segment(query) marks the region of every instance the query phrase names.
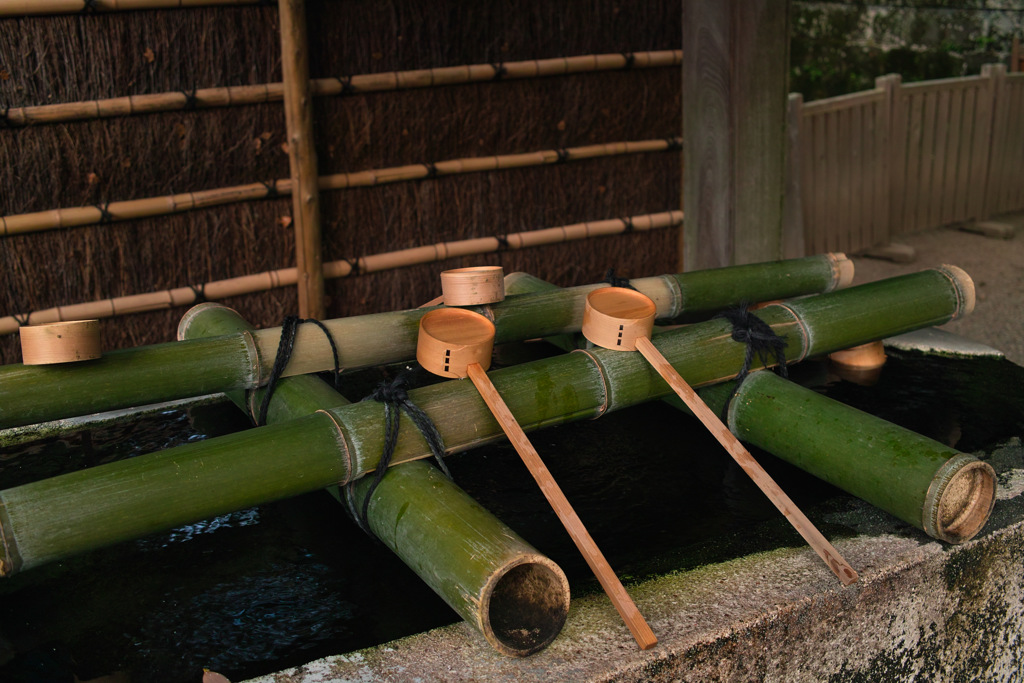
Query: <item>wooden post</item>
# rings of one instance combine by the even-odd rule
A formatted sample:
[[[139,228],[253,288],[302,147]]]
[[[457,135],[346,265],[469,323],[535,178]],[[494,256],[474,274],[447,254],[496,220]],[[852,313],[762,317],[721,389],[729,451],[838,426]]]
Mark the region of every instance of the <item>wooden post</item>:
[[[305,0],[279,0],[282,48],[282,70],[293,205],[293,227],[295,231],[299,316],[320,319],[325,317],[317,159],[314,144],[306,28]]]
[[[687,168],[683,183],[686,270],[726,266],[781,258],[786,146],[785,124],[787,111],[790,2],[777,0],[683,0],[683,147]]]
[[[787,119],[787,160],[785,194],[783,214],[782,245],[783,258],[799,258],[806,255],[806,243],[804,231],[804,214],[801,190],[802,182],[802,169],[801,158],[802,152],[801,127],[803,96],[799,93],[790,93],[788,98]]]

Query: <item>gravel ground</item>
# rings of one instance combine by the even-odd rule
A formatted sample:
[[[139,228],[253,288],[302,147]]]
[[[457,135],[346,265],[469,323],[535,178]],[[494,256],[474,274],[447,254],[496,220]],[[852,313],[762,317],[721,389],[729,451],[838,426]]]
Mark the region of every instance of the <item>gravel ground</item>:
[[[982,236],[950,227],[894,236],[893,243],[912,246],[917,255],[911,263],[894,263],[886,260],[854,255],[855,272],[854,285],[916,271],[944,264],[956,265],[965,270],[975,281],[978,304],[972,314],[942,326],[946,330],[988,345],[1003,352],[1008,359],[1019,365],[1024,365],[1024,214],[1000,217],[998,221],[1014,226],[1017,235],[1009,240]]]

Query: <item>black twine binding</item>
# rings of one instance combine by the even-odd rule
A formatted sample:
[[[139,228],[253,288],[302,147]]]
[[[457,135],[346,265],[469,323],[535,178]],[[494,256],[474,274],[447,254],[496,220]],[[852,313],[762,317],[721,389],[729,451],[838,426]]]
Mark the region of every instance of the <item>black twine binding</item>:
[[[280,193],[277,187],[277,180],[271,180],[267,181],[259,181],[266,189],[267,191],[264,197],[268,199],[272,198],[276,198],[280,196]]]
[[[494,238],[498,241],[497,251],[502,251],[507,250],[511,248],[511,246],[506,235],[494,235]]]
[[[556,163],[566,163],[570,158],[570,153],[568,149],[563,148],[556,151],[557,157]]]
[[[444,461],[445,446],[441,435],[435,424],[427,414],[409,398],[407,391],[408,381],[408,372],[403,372],[389,382],[383,382],[368,396],[364,400],[374,400],[384,404],[384,447],[372,481],[362,502],[359,524],[365,531],[371,534],[368,519],[368,510],[372,495],[386,474],[392,460],[397,443],[401,412],[405,413],[422,434],[435,459],[440,470],[450,479],[451,475]]]
[[[197,109],[198,101],[196,94],[198,89],[194,88],[190,91],[183,90],[179,91],[185,98],[185,103],[183,107],[184,111],[192,111]]]
[[[715,316],[717,318],[724,318],[732,324],[731,339],[746,345],[743,365],[736,377],[736,384],[723,409],[723,421],[727,422],[729,407],[741,384],[749,374],[755,353],[766,369],[773,359],[777,362],[776,372],[783,377],[788,377],[785,352],[787,344],[785,339],[775,333],[771,326],[748,310],[748,306],[744,303],[737,308],[729,309]]]
[[[205,284],[201,284],[197,286],[188,285],[189,289],[191,289],[194,295],[193,305],[195,305],[207,302],[208,300],[205,294]]]
[[[357,91],[351,82],[351,76],[344,76],[342,77],[334,77],[338,82],[340,84],[341,90],[338,94],[339,98],[341,96],[351,95]]]
[[[20,317],[16,314],[12,315],[16,322],[18,323],[19,327],[25,326],[29,324],[30,313],[26,313]]]
[[[492,80],[497,81],[502,79],[507,73],[507,69],[502,62],[498,62],[491,65],[495,72]]]
[[[302,319],[297,316],[288,315],[284,319],[281,326],[282,330],[276,356],[255,423],[257,427],[265,425],[270,402],[278,381],[281,377],[292,355],[298,326],[304,323],[312,323],[318,326],[325,334],[330,344],[333,353],[334,367],[333,372],[335,389],[339,389],[341,372],[338,349],[334,339],[330,332],[323,323],[315,319]]]
[[[81,11],[82,14],[97,13],[101,10],[100,9],[97,3],[97,0],[83,0],[83,7]]]
[[[624,68],[629,69],[633,68],[635,61],[635,55],[631,52],[623,52],[622,55],[625,59],[625,63]]]
[[[101,212],[99,223],[104,224],[112,222],[114,218],[113,214],[109,210],[110,201],[108,201],[101,205],[99,204],[93,206]]]
[[[633,286],[628,278],[620,278],[615,275],[615,268],[609,268],[603,281],[614,287],[626,288],[635,290],[636,288]]]
[[[0,112],[0,128],[7,129],[13,129],[15,126],[10,118],[10,114],[11,106],[9,105],[4,106]]]
[[[439,173],[437,166],[433,163],[430,162],[423,164],[427,170],[425,178],[429,179],[433,179],[438,177]]]
[[[666,138],[667,150],[671,151],[676,150],[682,150],[682,142],[681,138],[675,137]]]
[[[360,263],[360,258],[358,257],[355,259],[342,258],[345,262],[349,264],[350,268],[349,276],[357,276],[361,274],[362,270]]]
[[[624,217],[619,219],[624,223],[624,229],[623,234],[628,234],[633,232],[635,228],[634,224],[631,217]]]

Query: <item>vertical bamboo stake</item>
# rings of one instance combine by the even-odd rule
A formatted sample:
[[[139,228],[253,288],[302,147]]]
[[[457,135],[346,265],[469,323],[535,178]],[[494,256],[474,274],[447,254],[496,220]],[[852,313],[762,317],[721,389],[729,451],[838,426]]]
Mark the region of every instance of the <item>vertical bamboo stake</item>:
[[[281,27],[283,84],[293,203],[293,226],[295,231],[299,313],[302,317],[323,318],[325,314],[317,160],[313,140],[313,128],[306,29],[305,0],[278,0]]]

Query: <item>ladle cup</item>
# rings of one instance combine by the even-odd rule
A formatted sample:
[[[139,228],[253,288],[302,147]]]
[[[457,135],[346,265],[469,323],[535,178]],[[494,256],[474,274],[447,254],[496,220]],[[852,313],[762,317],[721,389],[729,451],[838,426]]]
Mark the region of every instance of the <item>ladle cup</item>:
[[[857,574],[846,561],[759,464],[714,412],[710,409],[653,344],[650,339],[656,310],[655,304],[645,295],[635,290],[617,287],[595,289],[587,297],[582,326],[583,335],[594,344],[609,349],[639,351],[733,458],[744,470],[836,575],[845,586],[857,581]]]
[[[524,432],[485,372],[490,363],[495,329],[490,320],[474,312],[457,308],[444,308],[431,311],[421,317],[417,347],[417,360],[424,369],[441,376],[455,378],[469,377],[506,435],[524,462],[545,496],[641,648],[645,650],[656,645],[657,639]]]

